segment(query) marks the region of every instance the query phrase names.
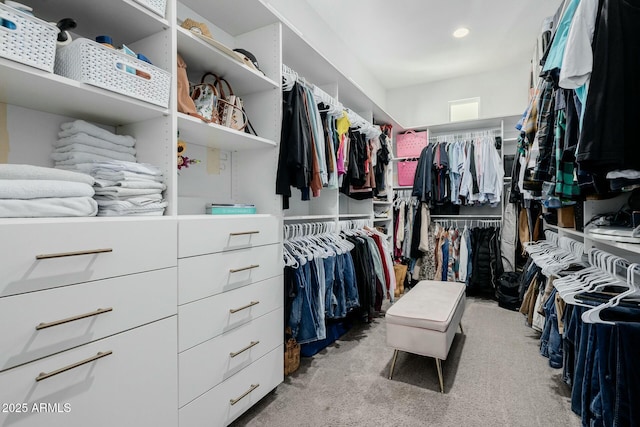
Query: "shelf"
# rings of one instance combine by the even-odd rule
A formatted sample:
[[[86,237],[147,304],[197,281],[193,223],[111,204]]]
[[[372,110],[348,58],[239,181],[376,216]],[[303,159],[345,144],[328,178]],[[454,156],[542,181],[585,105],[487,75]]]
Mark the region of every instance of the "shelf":
[[[585,233],[574,229],[572,228],[568,228],[560,227],[556,225],[550,224],[545,221],[544,224],[544,228],[556,231],[558,234],[569,235],[570,235],[582,238],[586,237],[590,237],[589,235],[585,235]]]
[[[468,219],[501,219],[503,215],[479,214],[462,214],[458,215],[431,215],[431,218],[450,219],[455,219],[459,218]]]
[[[342,219],[371,219],[372,215],[373,214],[339,214],[339,218]]]
[[[19,106],[35,110],[116,126],[138,122],[153,118],[170,115],[169,110],[152,104],[86,84],[9,60],[0,58],[0,102]]]
[[[180,138],[188,143],[229,151],[242,151],[276,147],[276,143],[273,141],[242,132],[223,126],[215,124],[208,124],[197,118],[182,113],[178,113],[178,127]]]
[[[260,0],[225,1],[215,2],[215,8],[210,0],[180,0],[180,2],[192,10],[197,11],[210,21],[215,22],[217,26],[227,33],[233,36],[237,36],[279,21],[274,13],[269,11],[266,5]],[[242,19],[239,19],[239,8],[246,12],[242,14]]]
[[[336,219],[335,215],[302,215],[298,216],[288,216],[283,217],[283,221],[287,222],[289,221],[293,222],[294,221],[306,221],[315,222],[328,221],[332,221]]]
[[[97,35],[111,35],[116,45],[129,44],[169,28],[170,24],[167,20],[136,2],[132,0],[88,1],[66,0],[46,1],[34,0],[24,0],[20,2],[34,7],[34,14],[39,18],[49,22],[56,22],[62,18],[71,17],[77,21],[78,27],[73,32],[94,40]]]
[[[390,218],[392,217],[374,217],[374,222],[386,222],[392,219]]]
[[[393,190],[412,190],[413,188],[413,186],[395,186],[394,185]]]
[[[373,204],[376,205],[390,205],[394,202],[386,201],[375,201],[374,199]]]
[[[592,234],[585,234],[585,237],[599,243],[603,244],[637,254],[640,254],[640,244],[627,243],[610,240],[606,240],[601,238],[596,237]]]
[[[189,30],[177,27],[177,39],[178,51],[188,65],[188,72],[193,75],[201,76],[206,72],[212,72],[227,79],[238,96],[242,96],[247,94],[269,90],[279,89],[279,84],[266,77],[261,73],[249,68],[230,56],[235,53],[231,50],[227,53],[222,50],[211,45],[194,35]],[[214,79],[209,80],[212,84]]]

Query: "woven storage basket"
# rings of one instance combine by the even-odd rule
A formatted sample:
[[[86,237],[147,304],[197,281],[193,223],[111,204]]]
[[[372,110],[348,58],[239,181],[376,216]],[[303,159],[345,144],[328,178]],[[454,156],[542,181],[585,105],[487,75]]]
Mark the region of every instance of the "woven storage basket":
[[[294,372],[299,368],[300,364],[300,346],[293,337],[286,341],[286,344],[284,356],[284,375],[290,374]]]
[[[398,186],[413,186],[414,181],[414,177],[417,169],[418,161],[402,161],[397,163],[398,177]]]
[[[167,0],[133,0],[137,3],[145,7],[164,18],[165,16],[166,6]]]
[[[421,153],[422,149],[427,145],[427,131],[422,131],[418,132],[410,131],[403,134],[398,134],[396,138],[396,145],[397,157],[418,157]]]
[[[101,45],[88,39],[76,39],[71,44],[58,49],[55,62],[55,73],[75,80],[155,104],[167,109],[169,101],[171,78],[170,73],[118,51]],[[126,68],[132,68],[149,76],[149,79],[126,71]]]
[[[56,50],[57,35],[59,31],[56,26],[6,6],[0,2],[0,21],[6,20],[14,24],[16,28],[12,30],[6,26],[0,26],[0,57],[5,58],[44,70],[49,72],[53,72]]]

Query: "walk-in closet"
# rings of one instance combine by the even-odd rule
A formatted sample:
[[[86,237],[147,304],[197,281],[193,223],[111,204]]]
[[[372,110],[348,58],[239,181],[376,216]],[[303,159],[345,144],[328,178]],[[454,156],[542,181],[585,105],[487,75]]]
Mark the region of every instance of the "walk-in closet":
[[[435,426],[640,426],[638,398],[640,314],[640,166],[632,135],[638,108],[638,0],[440,1],[277,0],[0,0],[0,427]]]

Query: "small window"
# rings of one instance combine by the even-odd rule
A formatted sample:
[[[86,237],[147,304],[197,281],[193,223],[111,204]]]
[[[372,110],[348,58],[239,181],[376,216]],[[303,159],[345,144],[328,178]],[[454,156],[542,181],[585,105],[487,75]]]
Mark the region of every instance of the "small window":
[[[462,121],[469,120],[475,120],[479,118],[479,113],[480,97],[472,98],[450,101],[449,102],[449,116],[450,122]]]

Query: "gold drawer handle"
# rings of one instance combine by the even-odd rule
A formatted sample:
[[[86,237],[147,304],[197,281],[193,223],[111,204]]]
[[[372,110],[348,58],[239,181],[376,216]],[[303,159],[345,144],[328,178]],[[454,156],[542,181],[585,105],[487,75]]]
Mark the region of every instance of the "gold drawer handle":
[[[233,232],[228,234],[231,236],[236,236],[247,235],[258,234],[261,232],[257,230],[252,230],[254,231],[238,232]]]
[[[112,351],[107,351],[105,352],[99,352],[94,356],[90,357],[86,359],[67,366],[51,372],[47,373],[41,372],[35,379],[36,381],[40,381],[54,376],[67,371],[92,362],[112,354]]]
[[[88,255],[111,252],[114,250],[111,248],[103,248],[105,249],[100,249],[81,251],[70,252],[58,253],[48,254],[36,255],[36,259],[40,260],[41,259],[47,259],[64,257],[84,255]]]
[[[252,341],[249,345],[240,350],[236,352],[232,352],[230,353],[230,357],[233,358],[246,351],[260,343],[260,341]]]
[[[67,323],[86,318],[102,314],[113,311],[112,306],[104,309],[99,308],[95,311],[63,319],[52,322],[46,323],[41,323],[34,328],[37,330],[39,330]]]
[[[231,309],[229,310],[232,314],[246,309],[258,304],[259,304],[259,301],[251,301],[250,303],[246,305],[235,309]]]
[[[260,386],[258,385],[260,384],[251,384],[251,386],[248,390],[238,397],[234,399],[230,399],[230,403],[231,405],[235,405],[237,403],[253,391]]]
[[[235,273],[244,271],[257,268],[261,266],[259,264],[255,264],[246,267],[235,269],[229,269],[230,273]]]

